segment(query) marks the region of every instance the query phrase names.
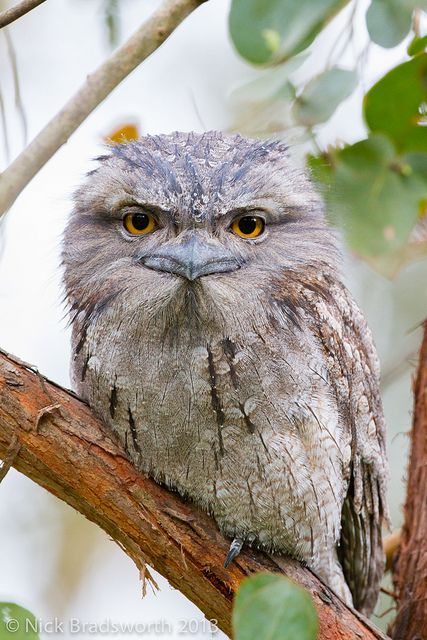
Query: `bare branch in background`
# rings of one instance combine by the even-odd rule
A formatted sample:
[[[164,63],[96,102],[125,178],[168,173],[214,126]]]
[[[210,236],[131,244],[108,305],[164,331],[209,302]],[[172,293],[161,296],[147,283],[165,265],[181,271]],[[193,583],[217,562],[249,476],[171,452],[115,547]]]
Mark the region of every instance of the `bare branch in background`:
[[[19,361],[0,353],[0,457],[8,454],[14,467],[95,522],[115,540],[144,574],[146,562],[165,576],[172,586],[178,589],[202,610],[208,619],[216,619],[219,627],[227,634],[231,634],[231,611],[233,595],[244,577],[256,571],[267,570],[284,573],[310,591],[318,612],[320,629],[317,640],[384,640],[385,636],[358,613],[350,609],[308,569],[291,559],[245,550],[227,570],[222,565],[230,543],[219,532],[213,520],[193,506],[136,471],[121,449],[86,405],[69,392],[48,381]]]
[[[0,86],[0,126],[2,131],[3,137],[3,141],[5,157],[7,164],[10,160],[10,151],[8,131],[7,125],[6,114],[3,96],[2,91]]]
[[[427,321],[424,325],[424,334],[414,391],[415,399],[413,423],[411,435],[411,449],[408,474],[407,495],[404,511],[405,519],[401,537],[399,551],[393,577],[395,589],[397,593],[397,615],[392,627],[394,640],[420,640],[427,637],[427,473]]]
[[[5,38],[12,71],[13,82],[14,88],[15,106],[18,112],[20,118],[23,135],[23,140],[24,144],[27,144],[28,132],[27,119],[22,99],[20,85],[16,53],[8,28],[3,31]]]
[[[161,45],[188,14],[207,0],[165,0],[158,10],[114,53],[92,74],[88,76],[86,82],[59,112],[4,172],[0,177],[0,215],[9,208],[26,185],[88,116],[112,91],[124,78]]]
[[[22,0],[22,1],[10,8],[0,13],[0,29],[10,24],[21,17],[29,12],[44,2],[46,0]]]

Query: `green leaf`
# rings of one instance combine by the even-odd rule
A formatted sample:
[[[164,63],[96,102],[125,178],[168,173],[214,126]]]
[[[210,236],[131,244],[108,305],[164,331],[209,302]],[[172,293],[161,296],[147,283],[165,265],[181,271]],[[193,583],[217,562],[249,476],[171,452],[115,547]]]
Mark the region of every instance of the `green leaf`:
[[[386,48],[394,47],[402,41],[410,31],[412,18],[412,11],[414,7],[407,6],[409,5],[401,0],[373,0],[366,14],[366,21],[369,34],[372,41]]]
[[[330,186],[332,182],[333,178],[333,168],[330,163],[330,160],[327,153],[324,153],[319,156],[315,156],[309,153],[306,158],[308,167],[311,175],[318,184],[322,185]]]
[[[37,626],[36,618],[32,613],[16,604],[7,602],[0,602],[0,640],[39,640],[39,636],[36,630]]]
[[[425,124],[425,105],[427,101],[427,54],[424,53],[394,68],[372,87],[366,95],[364,101],[364,114],[366,122],[372,132],[386,134],[391,138],[399,151],[427,151],[427,127],[421,125]]]
[[[235,598],[232,618],[235,640],[271,640],[275,639],[286,640],[316,640],[318,625],[316,612],[313,601],[309,593],[283,576],[270,573],[260,573],[243,580]]]
[[[386,48],[390,48],[399,44],[407,35],[411,29],[412,17],[412,12],[416,9],[427,9],[427,4],[426,0],[372,0],[371,4],[366,15],[366,21],[369,34],[373,42]]]
[[[232,103],[247,102],[256,102],[275,99],[279,93],[283,98],[283,88],[288,89],[290,83],[289,78],[308,58],[309,54],[304,52],[275,67],[259,71],[260,75],[255,79],[236,88],[230,95],[230,100]],[[289,95],[292,100],[295,96],[295,90]]]
[[[413,56],[417,55],[420,53],[424,52],[427,47],[427,35],[420,37],[417,35],[415,35],[408,47],[407,51],[408,55]]]
[[[332,168],[330,188],[326,191],[326,198],[329,214],[334,222],[343,228],[348,245],[358,254],[364,256],[381,256],[401,248],[406,242],[418,218],[421,207],[427,196],[427,154],[410,154],[398,156],[391,142],[383,136],[376,135],[355,144],[333,152],[331,160]]]
[[[229,18],[229,27],[232,40],[238,52],[251,63],[258,64],[272,64],[285,60],[308,47],[323,28],[349,0],[232,0]]]
[[[311,126],[318,123],[324,122],[330,118],[340,103],[352,93],[357,85],[358,78],[356,72],[335,67],[324,72],[313,79],[307,84],[302,92],[296,99],[293,109],[293,115],[298,123],[307,126]]]

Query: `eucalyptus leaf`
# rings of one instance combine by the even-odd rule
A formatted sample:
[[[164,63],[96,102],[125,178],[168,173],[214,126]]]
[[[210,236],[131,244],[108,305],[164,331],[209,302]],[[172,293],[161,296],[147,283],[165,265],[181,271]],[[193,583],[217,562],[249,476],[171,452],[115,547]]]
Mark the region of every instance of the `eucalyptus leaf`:
[[[236,88],[230,95],[230,101],[234,103],[241,102],[256,102],[262,100],[271,100],[275,98],[277,94],[282,92],[283,88],[291,84],[289,78],[308,59],[309,55],[306,51],[300,54],[291,58],[287,61],[270,69],[260,70],[257,78]],[[292,98],[296,95],[294,92]]]
[[[407,35],[411,29],[412,17],[412,12],[416,9],[427,10],[427,0],[372,0],[371,4],[366,15],[366,21],[369,34],[373,42],[386,48],[390,48],[399,44]]]
[[[422,53],[410,60],[394,68],[372,87],[366,95],[364,101],[364,114],[366,122],[372,132],[387,134],[400,152],[419,151],[427,151],[427,127],[423,126],[426,120],[423,110],[427,101],[427,53]]]
[[[353,92],[357,85],[358,80],[356,72],[335,67],[324,72],[313,79],[307,84],[302,92],[297,98],[294,104],[293,111],[293,115],[298,123],[307,126],[312,126],[318,123],[324,122],[330,118],[341,102],[345,99]]]
[[[37,632],[37,625],[35,616],[28,610],[14,603],[4,602],[0,602],[0,640],[39,640],[39,636]]]
[[[324,186],[329,188],[333,180],[333,168],[327,153],[322,153],[321,155],[317,156],[310,154],[307,155],[306,159],[308,168],[313,179],[322,187],[321,192]]]
[[[349,0],[232,0],[229,18],[229,27],[232,40],[238,52],[251,63],[258,64],[273,64],[285,60],[307,48],[322,29]]]
[[[427,47],[427,35],[420,37],[416,35],[412,40],[409,45],[407,51],[408,55],[413,56],[417,55],[425,51]]]
[[[380,256],[400,249],[406,242],[419,217],[419,213],[427,196],[427,154],[409,154],[398,156],[392,144],[385,136],[377,135],[332,153],[332,170],[330,174],[318,172],[319,165],[314,164],[314,176],[324,180],[330,178],[330,188],[325,191],[328,211],[333,222],[343,228],[349,246],[358,254],[364,256]]]
[[[262,100],[244,103],[232,106],[231,112],[233,116],[228,131],[242,134],[251,137],[260,137],[260,138],[284,135],[285,130],[287,139],[293,135],[291,132],[295,125],[291,113],[292,100],[295,94],[292,85],[287,85],[283,87],[281,92],[275,96],[274,100]]]
[[[371,40],[385,48],[390,48],[395,46],[401,42],[409,32],[411,27],[412,15],[413,7],[401,0],[373,0],[366,14],[366,21],[368,30]]]
[[[313,601],[308,592],[281,575],[269,573],[259,573],[244,580],[241,585],[235,597],[232,620],[235,640],[271,640],[276,637],[282,640],[315,640],[317,636],[318,625],[317,616]]]

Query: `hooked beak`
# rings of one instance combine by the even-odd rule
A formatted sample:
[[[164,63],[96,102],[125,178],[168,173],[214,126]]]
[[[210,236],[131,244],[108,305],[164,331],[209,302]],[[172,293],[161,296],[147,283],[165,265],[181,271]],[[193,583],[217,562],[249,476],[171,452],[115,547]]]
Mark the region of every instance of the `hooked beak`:
[[[141,258],[141,262],[147,267],[156,270],[170,273],[184,277],[189,281],[193,281],[202,276],[223,272],[231,272],[240,268],[241,264],[230,252],[219,244],[204,238],[200,232],[193,230],[187,234],[181,242],[168,243],[152,254]]]

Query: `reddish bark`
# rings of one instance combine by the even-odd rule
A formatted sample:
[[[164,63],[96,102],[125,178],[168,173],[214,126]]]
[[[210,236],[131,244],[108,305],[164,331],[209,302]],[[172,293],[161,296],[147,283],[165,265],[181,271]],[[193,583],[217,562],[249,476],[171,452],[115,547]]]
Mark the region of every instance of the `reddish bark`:
[[[393,576],[398,603],[397,615],[394,623],[392,636],[394,640],[427,640],[427,634],[427,321],[424,325],[424,335],[414,389],[415,404],[411,437],[411,448],[408,473],[407,495],[404,509],[405,521],[402,532],[399,551]]]

